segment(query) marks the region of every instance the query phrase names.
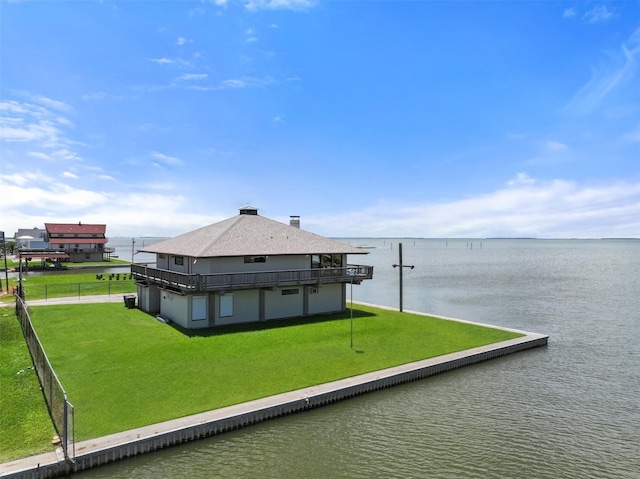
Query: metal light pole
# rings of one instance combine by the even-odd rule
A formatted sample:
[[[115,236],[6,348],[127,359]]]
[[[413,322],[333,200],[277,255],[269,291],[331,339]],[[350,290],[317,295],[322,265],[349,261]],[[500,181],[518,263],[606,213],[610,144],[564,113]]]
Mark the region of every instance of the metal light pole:
[[[22,299],[24,300],[23,279],[22,272],[22,258],[19,250],[18,254],[19,262],[19,277],[18,292],[18,296]]]
[[[399,243],[399,264],[394,264],[392,265],[394,268],[399,267],[399,311],[403,313],[403,268],[406,267],[412,269],[416,266],[412,265],[403,265],[402,252],[402,243]]]
[[[355,274],[355,269],[349,268],[346,273],[350,276],[350,303],[351,301],[350,310],[350,345],[353,350],[353,278]]]
[[[134,261],[134,252],[135,238],[132,238],[131,255],[131,263],[135,262]]]

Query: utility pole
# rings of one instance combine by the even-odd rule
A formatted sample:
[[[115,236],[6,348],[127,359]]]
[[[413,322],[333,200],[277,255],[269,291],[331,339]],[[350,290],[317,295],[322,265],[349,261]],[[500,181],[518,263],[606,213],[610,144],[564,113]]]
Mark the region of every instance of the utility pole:
[[[353,268],[348,268],[347,273],[350,277],[351,290],[350,291],[350,298],[351,302],[350,307],[350,345],[353,350],[353,277],[355,276],[356,270]]]
[[[392,265],[394,268],[399,267],[399,311],[403,313],[403,268],[406,267],[412,269],[416,266],[412,265],[403,265],[402,250],[402,243],[398,243],[399,251],[399,264],[394,264]]]
[[[0,238],[2,242],[3,249],[4,255],[4,264],[5,272],[6,286],[7,294],[9,291],[8,269],[7,267],[7,256],[5,236],[3,231],[0,231]],[[0,278],[0,292],[2,292],[3,291],[2,286],[2,282]]]

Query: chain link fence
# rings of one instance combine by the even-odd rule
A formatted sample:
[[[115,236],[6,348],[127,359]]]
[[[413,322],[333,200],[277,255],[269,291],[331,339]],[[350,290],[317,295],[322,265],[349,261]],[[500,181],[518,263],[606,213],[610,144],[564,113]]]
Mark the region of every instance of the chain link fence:
[[[66,459],[73,461],[75,457],[74,422],[74,408],[68,400],[65,392],[46,355],[38,337],[32,325],[27,306],[23,299],[16,295],[16,315],[21,325],[25,339],[29,349],[48,408],[55,428],[61,441],[61,446]]]
[[[127,277],[110,280],[105,276],[106,280],[98,280],[94,282],[75,283],[45,284],[31,284],[27,281],[23,281],[23,287],[24,295],[27,300],[45,300],[53,298],[66,297],[78,297],[92,295],[105,295],[126,294],[136,291],[135,281],[128,275],[122,275]]]

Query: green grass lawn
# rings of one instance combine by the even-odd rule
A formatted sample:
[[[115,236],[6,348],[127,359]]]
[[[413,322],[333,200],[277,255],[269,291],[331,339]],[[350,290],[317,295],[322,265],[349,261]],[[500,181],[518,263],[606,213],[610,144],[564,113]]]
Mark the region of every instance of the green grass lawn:
[[[23,284],[26,301],[32,300],[59,297],[129,293],[137,291],[134,280],[124,279],[125,274],[128,279],[129,272],[126,268],[120,275],[120,280],[109,280],[109,275],[105,273],[103,280],[96,280],[96,273],[60,274],[51,273],[43,276],[34,276],[24,275]],[[18,287],[18,278],[9,278],[9,288]],[[0,300],[4,302],[13,301],[13,297],[9,294]]]
[[[119,304],[105,304],[32,307],[32,321],[50,359],[75,409],[76,440],[83,440],[296,389],[512,338],[520,335],[496,329],[358,305],[354,310],[354,350],[350,346],[350,312],[323,317],[323,321],[295,320],[216,330],[211,334],[188,335],[136,309],[130,310]]]
[[[51,442],[55,433],[39,384],[20,326],[11,308],[0,308],[0,463],[34,454],[55,450]]]
[[[108,261],[84,262],[80,263],[66,262],[61,262],[62,266],[70,269],[90,266],[103,267],[107,267],[125,264],[131,264],[131,261],[122,260],[117,258],[113,258]],[[17,259],[7,257],[7,269],[19,269],[19,263]],[[42,262],[38,260],[30,261],[31,266],[42,267]],[[0,260],[0,269],[5,267],[4,259],[3,256]],[[25,262],[22,261],[23,267]]]

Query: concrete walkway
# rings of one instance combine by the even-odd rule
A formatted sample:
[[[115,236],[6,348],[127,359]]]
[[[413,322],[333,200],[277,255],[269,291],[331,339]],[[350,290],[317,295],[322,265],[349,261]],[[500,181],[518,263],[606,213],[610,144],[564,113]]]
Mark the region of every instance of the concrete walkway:
[[[27,302],[28,306],[44,306],[49,305],[72,304],[104,303],[111,302],[120,302],[124,304],[123,295],[132,295],[137,297],[136,293],[127,293],[126,294],[94,295],[52,298],[37,300],[29,300],[27,297]],[[0,303],[0,307],[4,306],[7,307],[15,307],[14,301],[10,303]]]
[[[520,351],[546,345],[549,336],[540,334],[518,331],[525,336],[509,340],[365,374],[201,413],[81,442],[75,444],[75,463],[67,463],[62,456],[61,450],[0,464],[0,478],[43,478],[56,477],[176,444],[221,433],[280,416],[321,406],[361,394],[419,379],[460,367]],[[62,304],[63,299],[59,299],[57,304]],[[123,301],[121,296],[116,300]]]

